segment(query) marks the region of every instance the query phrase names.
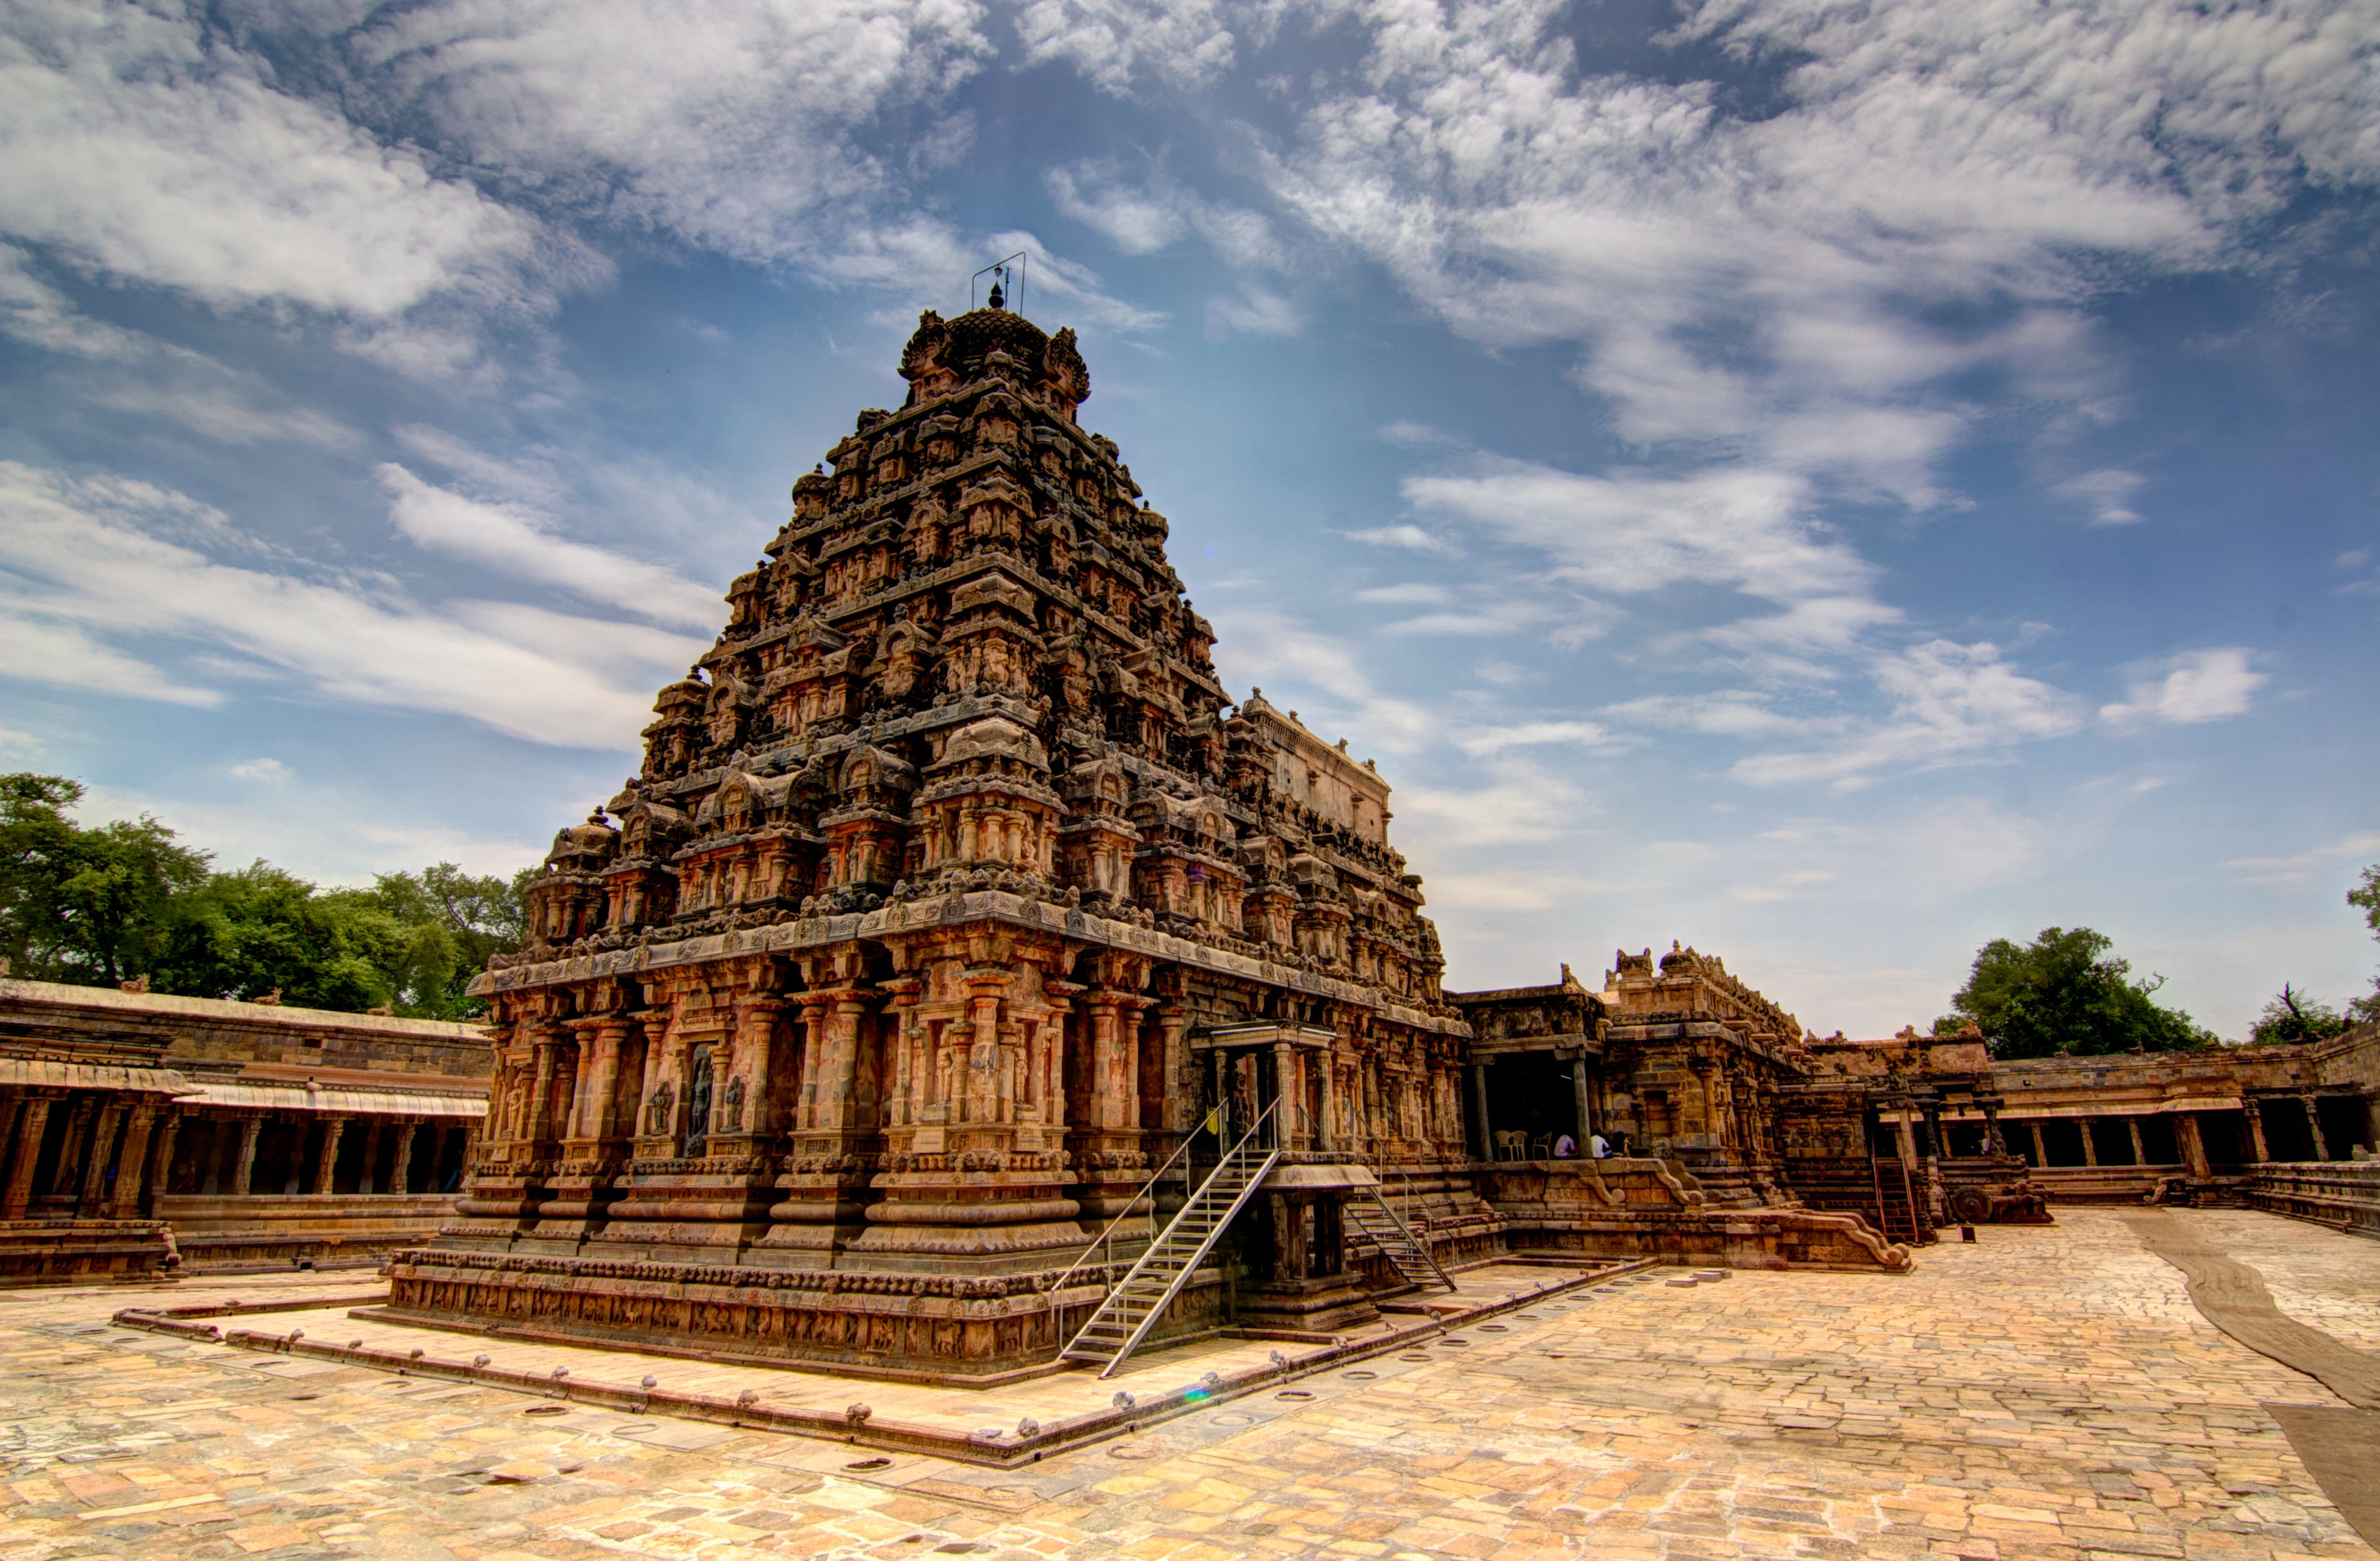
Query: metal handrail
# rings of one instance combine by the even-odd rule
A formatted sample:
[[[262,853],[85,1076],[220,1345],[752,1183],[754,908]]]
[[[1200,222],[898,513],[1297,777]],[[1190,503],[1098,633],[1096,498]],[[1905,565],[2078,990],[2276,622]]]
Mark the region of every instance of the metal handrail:
[[[1184,1284],[1196,1260],[1223,1232],[1220,1223],[1208,1231],[1198,1250],[1178,1274],[1163,1297],[1149,1309],[1101,1373],[1102,1379],[1111,1373],[1135,1349],[1176,1291]],[[1160,1232],[1076,1335],[1077,1341],[1158,1254],[1172,1232],[1172,1226]],[[1280,1101],[1278,1095],[1273,1103],[1267,1105],[1237,1144],[1224,1155],[1207,1182],[1193,1192],[1188,1207],[1194,1206],[1236,1156],[1240,1156],[1265,1129]],[[1232,1208],[1235,1211],[1256,1189],[1253,1180],[1243,1188]],[[1275,1158],[1281,1152],[1277,1141],[1263,1152]]]
[[[1084,1252],[1051,1288],[1053,1291],[1061,1289],[1103,1244],[1109,1242],[1115,1229],[1130,1216],[1142,1196],[1149,1195],[1154,1209],[1154,1188],[1176,1161],[1185,1155],[1201,1131],[1206,1131],[1207,1119],[1221,1120],[1220,1107],[1187,1133],[1172,1154],[1142,1185],[1128,1203],[1124,1211],[1116,1216],[1100,1234],[1087,1244]],[[1109,1262],[1112,1261],[1111,1247]]]

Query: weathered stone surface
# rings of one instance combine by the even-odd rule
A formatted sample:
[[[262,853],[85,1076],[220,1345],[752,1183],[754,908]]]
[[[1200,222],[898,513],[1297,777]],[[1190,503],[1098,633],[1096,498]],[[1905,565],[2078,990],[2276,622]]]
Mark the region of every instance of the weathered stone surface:
[[[485,1101],[488,1059],[485,1032],[461,1024],[150,993],[143,980],[118,990],[0,979],[0,1285],[194,1269],[375,1264],[385,1252],[419,1240],[438,1228]]]
[[[1100,1291],[1054,1281],[1110,1226],[1128,1254],[1151,1228],[1144,1182],[1214,1112],[1234,1136],[1269,1108],[1292,1158],[1370,1160],[1449,1252],[1491,1240],[1499,1224],[1464,1179],[1457,1056],[1469,1031],[1439,990],[1440,953],[1415,877],[1387,839],[1389,784],[1255,693],[1235,706],[1213,675],[1210,632],[1165,560],[1168,523],[1146,504],[1113,444],[1075,422],[1090,381],[1071,336],[990,309],[947,321],[926,314],[902,361],[912,393],[898,411],[870,411],[793,490],[794,516],[728,594],[728,625],[689,676],[660,692],[641,771],[586,822],[563,829],[530,895],[530,942],[481,977],[497,1033],[490,1127],[454,1223],[396,1266],[395,1311],[451,1322],[519,1320],[594,1337],[717,1338],[740,1352],[984,1376],[1050,1360]],[[1319,1281],[1342,1325],[1368,1313],[1340,1241],[1304,1239],[1320,1192],[1282,1188],[1262,1197],[1232,1258],[1244,1308],[1311,1309]],[[1176,1333],[1218,1325],[1220,1285],[1196,1285],[1163,1324]]]

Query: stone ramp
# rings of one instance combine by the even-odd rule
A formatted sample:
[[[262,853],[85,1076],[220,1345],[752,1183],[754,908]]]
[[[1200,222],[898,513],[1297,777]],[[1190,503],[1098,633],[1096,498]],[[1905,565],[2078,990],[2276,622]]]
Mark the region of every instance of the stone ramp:
[[[2168,1214],[2145,1212],[2121,1216],[2146,1248],[2185,1274],[2191,1301],[2209,1322],[2245,1346],[2322,1382],[2350,1404],[2362,1410],[2380,1410],[2380,1355],[2351,1347],[2332,1335],[2287,1316],[2275,1303],[2258,1270],[2217,1250],[2201,1232]]]
[[[2293,1449],[2342,1515],[2366,1542],[2380,1550],[2380,1354],[2352,1347],[2331,1334],[2290,1317],[2279,1310],[2258,1269],[2220,1251],[2221,1234],[2200,1220],[2183,1221],[2167,1214],[2143,1212],[2121,1216],[2145,1248],[2184,1273],[2189,1297],[2206,1320],[2242,1345],[2319,1381],[2352,1408],[2268,1403],[2262,1407],[2282,1426]]]

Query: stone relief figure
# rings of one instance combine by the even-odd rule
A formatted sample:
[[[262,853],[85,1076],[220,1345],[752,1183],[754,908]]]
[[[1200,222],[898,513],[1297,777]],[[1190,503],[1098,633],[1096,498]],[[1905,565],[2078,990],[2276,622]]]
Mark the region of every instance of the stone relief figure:
[[[675,1101],[674,1086],[665,1079],[650,1098],[648,1106],[647,1130],[650,1136],[663,1136],[669,1131]]]
[[[741,1132],[746,1092],[745,1079],[740,1074],[731,1080],[726,1089],[719,1116],[722,1131]]]

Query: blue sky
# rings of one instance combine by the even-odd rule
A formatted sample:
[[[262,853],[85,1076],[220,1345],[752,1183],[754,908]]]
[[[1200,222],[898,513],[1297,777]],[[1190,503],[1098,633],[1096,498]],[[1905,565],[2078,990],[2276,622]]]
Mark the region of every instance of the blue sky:
[[[1080,331],[1095,389],[1083,420],[1115,438],[1160,511],[1223,672],[1379,762],[1461,987],[1529,982],[1676,938],[1717,953],[1818,1030],[1876,1035],[1939,1013],[1984,939],[2092,924],[2202,1020],[2235,1037],[2284,979],[2338,1002],[2366,987],[2376,952],[2341,894],[2380,851],[2380,6],[1715,0],[1710,5],[879,0],[787,3],[255,0],[200,8],[11,0],[0,15],[0,762],[84,777],[101,816],[149,809],[216,852],[344,881],[443,857],[509,871],[628,774],[651,696],[717,630],[717,594],[785,518],[785,490],[868,406],[898,405],[894,361],[919,308],[962,309],[977,266],[1026,250],[1026,312]]]

